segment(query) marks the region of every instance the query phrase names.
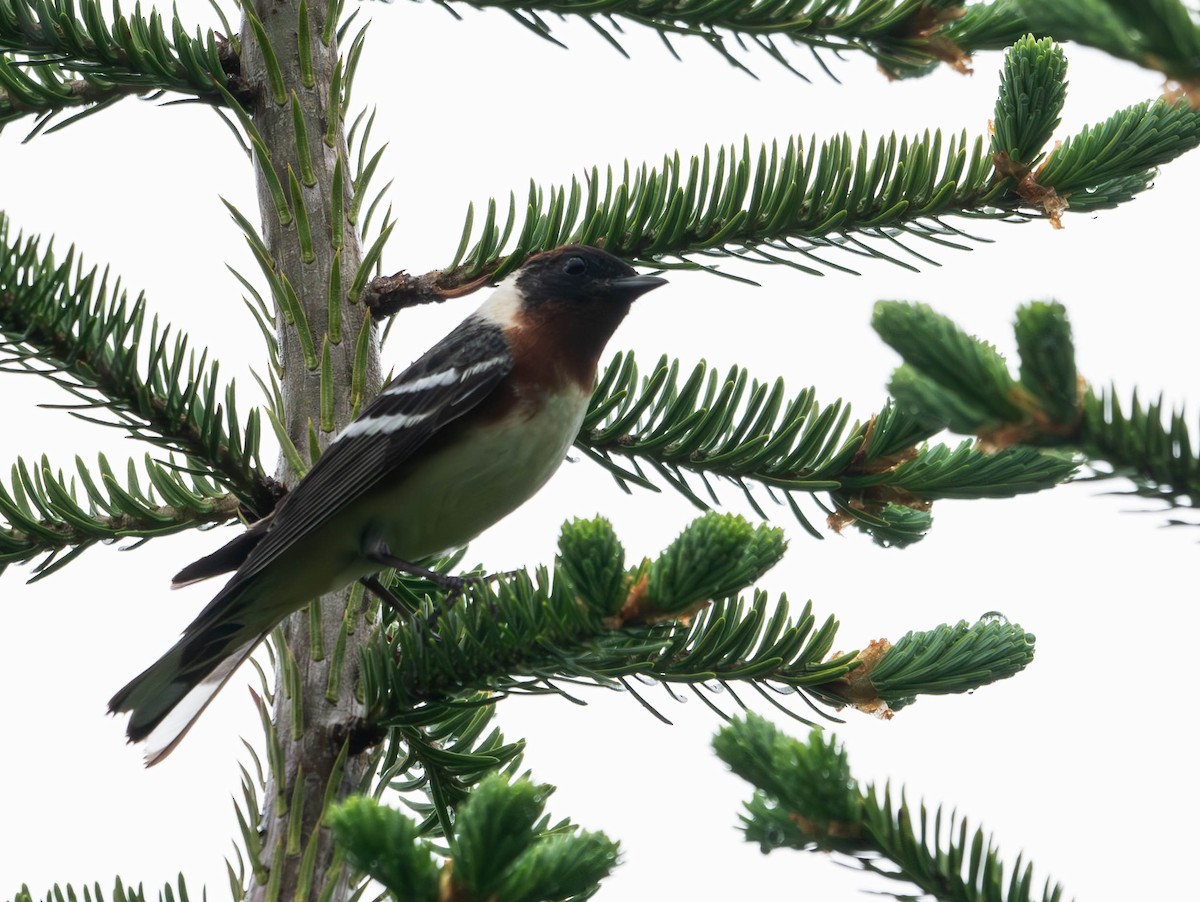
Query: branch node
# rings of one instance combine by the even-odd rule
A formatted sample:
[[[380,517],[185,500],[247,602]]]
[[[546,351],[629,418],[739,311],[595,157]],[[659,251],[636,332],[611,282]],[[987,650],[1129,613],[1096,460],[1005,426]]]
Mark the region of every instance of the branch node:
[[[993,154],[993,165],[1000,176],[1014,179],[1017,183],[1015,190],[1022,200],[1031,205],[1041,207],[1055,230],[1063,228],[1062,213],[1070,207],[1067,198],[1059,196],[1053,187],[1045,186],[1039,183],[1035,173],[1031,172],[1025,165],[1013,160],[1005,150]]]
[[[406,308],[432,303],[440,303],[467,295],[489,284],[494,270],[490,269],[479,276],[466,281],[456,277],[460,270],[445,271],[435,270],[415,277],[402,270],[391,276],[380,276],[373,280],[364,288],[361,299],[376,321],[393,315]]]

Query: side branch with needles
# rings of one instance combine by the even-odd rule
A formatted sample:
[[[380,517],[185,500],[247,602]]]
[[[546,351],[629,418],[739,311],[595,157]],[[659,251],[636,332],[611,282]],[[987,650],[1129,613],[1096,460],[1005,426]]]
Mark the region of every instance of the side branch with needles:
[[[862,651],[833,652],[838,626],[832,616],[819,624],[809,603],[790,615],[786,597],[771,601],[759,590],[747,602],[738,596],[780,560],[787,548],[780,529],[753,525],[732,514],[706,514],[689,524],[662,554],[627,567],[624,548],[605,519],[573,520],[563,525],[554,572],[517,573],[478,588],[473,603],[442,610],[437,632],[423,628],[421,620],[386,619],[383,642],[373,644],[363,657],[364,697],[368,721],[379,726],[421,726],[445,717],[445,704],[486,703],[509,694],[554,692],[573,698],[563,687],[575,683],[623,690],[665,720],[634,686],[635,681],[692,687],[708,705],[714,692],[725,692],[740,705],[734,684],[745,683],[793,716],[800,716],[785,699],[799,700],[821,715],[848,706],[885,718],[924,694],[959,693],[1017,673],[1033,658],[1033,639],[1019,627],[995,616],[908,634],[893,643],[877,639]],[[392,584],[428,614],[438,609],[445,591],[436,583],[399,575]]]

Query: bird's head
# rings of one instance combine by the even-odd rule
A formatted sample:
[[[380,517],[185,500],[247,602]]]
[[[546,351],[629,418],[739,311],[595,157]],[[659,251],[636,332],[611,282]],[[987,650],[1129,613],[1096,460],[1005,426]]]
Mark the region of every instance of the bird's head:
[[[566,245],[531,257],[501,284],[479,311],[483,317],[511,331],[509,337],[545,348],[552,345],[568,350],[572,357],[595,364],[605,345],[628,312],[633,301],[641,295],[667,282],[661,277],[639,274],[624,261],[598,248],[580,245]]]
[[[559,307],[569,307],[584,316],[588,308],[597,306],[619,309],[622,317],[637,297],[667,282],[661,277],[639,274],[624,261],[601,249],[582,245],[567,245],[530,257],[516,274],[515,286],[520,292],[526,305],[531,308],[549,304]]]
[[[569,370],[576,381],[590,386],[601,353],[637,297],[667,282],[661,277],[638,274],[631,266],[604,250],[584,245],[566,245],[531,257],[514,273],[505,279],[478,311],[477,316],[504,329],[512,346],[525,361],[541,360],[540,368],[558,371]]]

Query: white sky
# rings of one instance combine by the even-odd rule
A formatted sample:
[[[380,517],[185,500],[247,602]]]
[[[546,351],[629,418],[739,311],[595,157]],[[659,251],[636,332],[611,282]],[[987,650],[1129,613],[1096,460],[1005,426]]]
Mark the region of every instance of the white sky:
[[[929,538],[907,551],[881,550],[855,531],[816,542],[778,508],[792,551],[760,585],[840,617],[839,649],[998,610],[1038,635],[1037,659],[1023,675],[970,696],[923,700],[887,723],[852,714],[840,729],[859,779],[904,782],[911,799],[958,809],[993,832],[1010,864],[1022,853],[1079,899],[1179,897],[1189,880],[1177,851],[1198,843],[1187,642],[1200,626],[1194,592],[1195,529],[1161,529],[1166,517],[1136,498],[1106,495],[1116,484],[1073,486],[1010,501],[937,502]],[[979,55],[972,78],[943,71],[923,80],[889,85],[863,57],[832,65],[843,84],[832,83],[800,48],[793,53],[810,86],[759,54],[749,58],[762,80],[751,80],[696,41],[676,41],[685,62],[674,61],[651,33],[629,33],[627,62],[583,25],[555,27],[571,53],[538,40],[501,13],[471,14],[461,23],[429,4],[367,7],[375,21],[357,84],[357,102],[379,104],[374,141],[390,143],[377,182],[396,179],[391,195],[400,223],[384,255],[384,270],[422,272],[449,262],[467,203],[568,179],[593,164],[658,162],[664,152],[801,135],[912,133],[935,128],[981,134],[993,110],[1000,54]],[[183,871],[194,893],[224,899],[242,735],[258,743],[256,715],[245,690],[231,684],[168,762],[147,772],[104,706],[111,693],[160,654],[212,594],[212,586],[167,593],[169,575],[234,534],[226,531],[160,539],[134,552],[96,547],[61,573],[30,587],[17,567],[0,577],[0,684],[9,687],[1,754],[5,822],[0,890],[45,892],[53,881],[111,887],[114,875],[153,891]],[[663,351],[685,362],[745,363],[760,380],[784,376],[793,392],[814,384],[823,402],[843,396],[861,417],[879,408],[895,358],[868,327],[872,302],[883,297],[926,301],[1010,352],[1013,311],[1029,299],[1058,298],[1069,308],[1085,377],[1181,402],[1200,398],[1193,206],[1200,157],[1167,165],[1153,190],[1119,211],[1067,218],[1065,227],[972,225],[998,242],[967,252],[931,250],[942,266],[915,275],[885,263],[860,263],[864,276],[808,277],[784,268],[754,268],[761,289],[684,273],[637,305],[609,349],[636,348],[648,367]],[[20,125],[0,136],[0,204],[16,227],[78,245],[88,261],[109,266],[160,315],[208,347],[240,384],[243,408],[257,399],[247,367],[261,365],[261,342],[225,264],[256,272],[219,197],[254,215],[252,175],[229,133],[209,110],[130,102],[23,146]],[[559,786],[550,811],[622,840],[624,861],[598,898],[779,898],[849,900],[880,884],[813,854],[760,854],[733,829],[750,787],[729,775],[707,746],[719,722],[697,699],[680,706],[653,688],[646,692],[677,725],[665,728],[627,697],[594,690],[585,709],[549,697],[504,703],[499,719],[509,739],[526,737],[533,776]],[[672,493],[624,495],[595,465],[565,465],[551,488],[473,546],[469,557],[495,570],[551,560],[558,526],[566,517],[604,512],[632,555],[658,553],[696,512]],[[0,464],[45,453],[57,467],[104,452],[118,462],[145,449],[36,404],[69,400],[34,378],[6,377],[0,401]],[[1156,75],[1069,46],[1071,86],[1061,136],[1160,91]],[[384,351],[385,367],[402,367],[470,310],[468,301],[405,314]],[[181,12],[208,22],[206,4],[185,0]]]

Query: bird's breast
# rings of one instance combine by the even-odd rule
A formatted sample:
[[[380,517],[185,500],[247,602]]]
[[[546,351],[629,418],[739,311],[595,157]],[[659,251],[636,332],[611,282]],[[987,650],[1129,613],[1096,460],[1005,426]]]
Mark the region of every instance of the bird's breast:
[[[560,466],[582,423],[590,393],[574,389],[517,398],[506,415],[465,429],[453,440],[419,462],[390,488],[380,490],[373,508],[373,527],[385,537],[394,555],[410,560],[461,546],[520,506],[541,488]]]

